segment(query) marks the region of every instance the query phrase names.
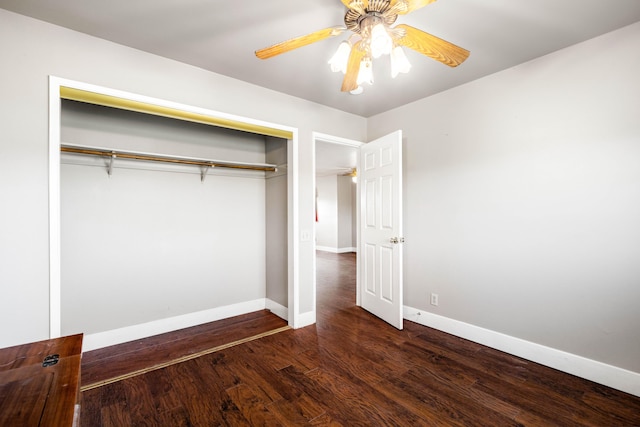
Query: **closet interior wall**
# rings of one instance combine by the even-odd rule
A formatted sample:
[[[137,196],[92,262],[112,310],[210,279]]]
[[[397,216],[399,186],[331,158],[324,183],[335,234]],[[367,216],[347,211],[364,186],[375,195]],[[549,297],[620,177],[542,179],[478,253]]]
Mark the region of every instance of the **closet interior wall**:
[[[105,158],[62,153],[61,171],[61,330],[63,335],[81,332],[91,334],[226,306],[265,299],[267,292],[267,206],[274,210],[274,203],[267,202],[268,182],[265,172],[212,168],[202,180],[199,167],[150,162],[117,160],[109,177]],[[66,100],[62,104],[61,143],[241,162],[266,163],[266,136]],[[286,216],[283,236],[272,235],[272,249],[284,250],[286,271]],[[284,206],[277,207],[286,214],[286,176],[285,172]],[[287,300],[277,297],[277,302],[286,307]],[[273,293],[277,296],[282,292],[277,285]]]
[[[288,246],[287,242],[288,226],[288,184],[287,180],[288,172],[287,156],[288,142],[282,138],[266,137],[266,163],[277,165],[277,171],[266,173],[266,259],[266,296],[268,300],[276,303],[282,307],[288,307]],[[278,313],[282,318],[285,313]]]

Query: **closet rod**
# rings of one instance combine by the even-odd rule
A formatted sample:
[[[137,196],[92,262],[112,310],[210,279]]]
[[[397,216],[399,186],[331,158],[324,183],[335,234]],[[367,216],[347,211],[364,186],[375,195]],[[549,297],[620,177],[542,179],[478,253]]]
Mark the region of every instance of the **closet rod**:
[[[211,167],[218,167],[262,171],[274,172],[278,170],[275,165],[265,164],[239,163],[214,160],[210,160],[168,155],[159,155],[129,151],[114,150],[103,148],[81,146],[66,144],[61,144],[61,152],[65,152],[79,154],[100,156],[105,157],[138,160],[172,163]]]

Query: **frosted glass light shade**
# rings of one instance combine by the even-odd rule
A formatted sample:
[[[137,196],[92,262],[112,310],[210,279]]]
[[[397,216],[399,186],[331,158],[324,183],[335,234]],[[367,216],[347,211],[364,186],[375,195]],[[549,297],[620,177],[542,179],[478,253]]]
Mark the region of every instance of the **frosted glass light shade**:
[[[334,54],[328,62],[330,65],[332,71],[335,72],[341,71],[343,74],[346,73],[346,70],[351,49],[351,45],[346,41],[344,41],[339,44],[338,48]]]
[[[361,61],[359,72],[357,79],[357,85],[360,86],[364,83],[373,84],[372,60],[366,58]]]
[[[411,65],[405,55],[404,52],[399,45],[392,50],[390,55],[391,63],[391,75],[393,79],[400,73],[408,73],[411,67]]]
[[[393,45],[393,42],[386,29],[383,24],[376,24],[373,28],[371,32],[371,39],[370,43],[371,53],[374,58],[379,58],[381,55],[390,53]]]

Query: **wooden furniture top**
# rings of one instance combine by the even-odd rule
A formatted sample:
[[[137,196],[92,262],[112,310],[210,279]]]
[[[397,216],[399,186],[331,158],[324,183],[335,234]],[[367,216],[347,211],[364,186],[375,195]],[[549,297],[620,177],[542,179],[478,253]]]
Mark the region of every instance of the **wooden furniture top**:
[[[72,426],[79,394],[80,369],[82,345],[82,334],[70,336],[0,349],[0,425],[41,426]]]

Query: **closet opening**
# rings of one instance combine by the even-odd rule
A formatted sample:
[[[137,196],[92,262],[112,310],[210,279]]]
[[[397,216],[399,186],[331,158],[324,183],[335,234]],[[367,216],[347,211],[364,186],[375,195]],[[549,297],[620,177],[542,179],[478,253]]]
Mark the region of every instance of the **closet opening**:
[[[85,332],[85,351],[267,308],[292,323],[296,306],[289,288],[296,284],[290,241],[295,210],[290,201],[293,178],[288,167],[295,138],[294,130],[266,125],[162,101],[137,98],[116,106],[110,101],[137,97],[92,86],[88,92],[81,83],[66,97],[69,82],[53,81],[51,91],[59,96],[51,106],[58,125],[51,126],[52,203],[51,294],[51,337]],[[81,99],[84,92],[101,95],[108,100]],[[144,112],[144,105],[156,106]]]

